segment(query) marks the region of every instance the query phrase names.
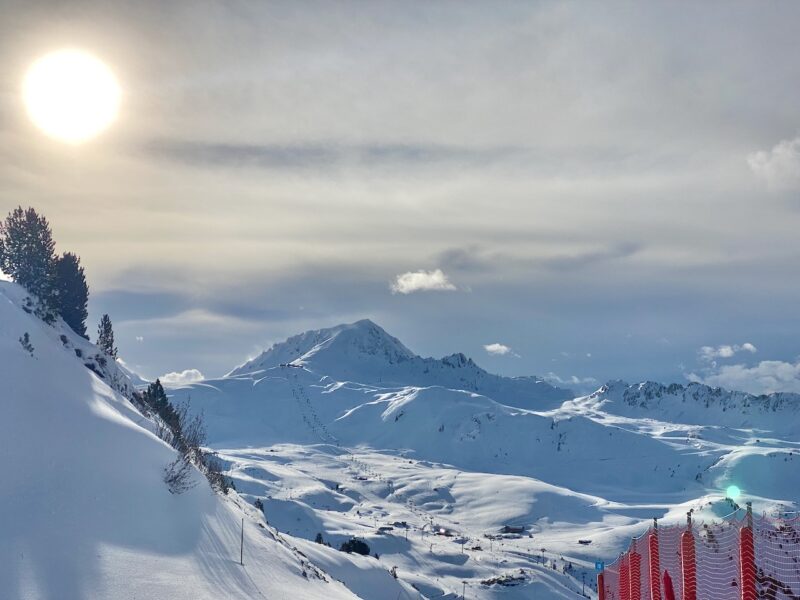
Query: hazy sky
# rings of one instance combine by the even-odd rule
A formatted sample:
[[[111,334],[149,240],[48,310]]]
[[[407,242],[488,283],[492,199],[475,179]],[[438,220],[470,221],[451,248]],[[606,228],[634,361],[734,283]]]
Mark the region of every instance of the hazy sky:
[[[509,374],[547,374],[554,380],[654,379],[684,382],[688,377],[752,391],[800,388],[798,329],[800,190],[800,4],[793,3],[313,2],[40,2],[0,0],[0,214],[20,204],[35,206],[50,219],[60,248],[80,254],[91,284],[91,330],[102,312],[110,312],[124,360],[147,377],[188,369],[219,376],[273,342],[299,331],[370,317],[423,356],[463,351],[489,370]],[[65,46],[90,51],[114,68],[125,94],[118,123],[96,140],[74,148],[46,138],[28,122],[18,90],[26,68],[37,56]]]

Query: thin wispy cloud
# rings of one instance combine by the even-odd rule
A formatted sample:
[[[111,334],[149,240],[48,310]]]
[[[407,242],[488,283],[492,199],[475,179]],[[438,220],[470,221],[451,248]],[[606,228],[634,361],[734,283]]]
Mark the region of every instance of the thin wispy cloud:
[[[546,257],[528,256],[530,255],[517,256],[475,245],[450,248],[436,255],[437,261],[446,267],[460,272],[479,273],[499,269],[544,269],[549,271],[562,272],[569,270],[577,270],[603,263],[610,263],[628,258],[641,252],[646,247],[641,242],[624,241],[615,243],[601,245],[595,249],[556,254]],[[554,241],[542,235],[543,240]]]
[[[590,251],[577,253],[570,255],[558,256],[543,260],[543,262],[546,267],[557,270],[576,269],[587,267],[598,263],[623,259],[632,256],[642,249],[643,245],[635,242],[622,242],[611,246]]]
[[[562,377],[553,372],[549,372],[542,378],[547,382],[558,387],[568,387],[580,393],[584,393],[594,391],[599,384],[598,380],[592,377],[581,377],[574,375]]]
[[[738,344],[733,345],[705,346],[701,347],[698,352],[699,358],[704,361],[712,361],[719,358],[730,358],[740,352],[757,353],[757,348],[751,343],[747,342],[740,345]]]
[[[529,153],[524,147],[476,147],[421,143],[393,144],[302,143],[292,144],[263,144],[204,142],[174,139],[156,139],[140,145],[140,151],[147,155],[203,167],[246,167],[270,169],[289,169],[320,168],[330,166],[357,165],[366,167],[446,164],[489,167],[495,161]]]
[[[417,292],[432,291],[454,291],[457,289],[455,285],[451,283],[445,274],[441,269],[436,269],[431,271],[422,270],[413,272],[407,272],[397,276],[395,280],[390,286],[392,293],[405,295]]]

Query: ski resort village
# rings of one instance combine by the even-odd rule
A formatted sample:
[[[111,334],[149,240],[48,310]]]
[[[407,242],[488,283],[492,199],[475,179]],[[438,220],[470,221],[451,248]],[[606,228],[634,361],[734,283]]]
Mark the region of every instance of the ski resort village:
[[[292,0],[0,0],[0,600],[800,600],[800,99],[800,4],[788,0],[676,2]]]

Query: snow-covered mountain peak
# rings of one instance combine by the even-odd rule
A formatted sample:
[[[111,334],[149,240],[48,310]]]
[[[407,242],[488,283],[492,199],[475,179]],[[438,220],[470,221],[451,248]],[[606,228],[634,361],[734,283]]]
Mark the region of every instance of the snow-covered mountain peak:
[[[364,319],[348,324],[342,324],[334,327],[307,331],[275,344],[257,357],[234,369],[229,375],[233,376],[251,373],[287,364],[301,366],[334,367],[338,364],[363,361],[379,362],[385,365],[394,365],[417,357],[414,353],[407,348],[396,338],[390,335],[382,328],[369,319]]]
[[[420,357],[371,320],[366,319],[329,328],[308,331],[275,344],[267,351],[230,372],[228,378],[261,378],[264,371],[286,367],[302,367],[319,377],[326,377],[336,382],[348,381],[385,387],[420,386],[437,386],[487,395],[498,401],[522,408],[548,409],[573,396],[571,391],[553,387],[538,377],[505,377],[488,373],[465,354],[458,352],[440,359]]]
[[[588,396],[591,398],[597,398],[605,396],[616,396],[623,393],[631,385],[622,380],[610,380]]]
[[[474,362],[473,360],[462,353],[459,352],[442,358],[441,362],[446,365],[454,368],[473,367],[480,369]]]

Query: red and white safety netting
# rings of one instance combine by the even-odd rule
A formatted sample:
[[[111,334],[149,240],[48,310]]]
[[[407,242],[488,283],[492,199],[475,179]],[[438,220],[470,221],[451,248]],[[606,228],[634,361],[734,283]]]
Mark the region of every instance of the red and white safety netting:
[[[732,515],[718,522],[652,527],[642,536],[632,540],[628,550],[598,576],[598,593],[601,600],[800,600],[800,519],[773,518]]]

